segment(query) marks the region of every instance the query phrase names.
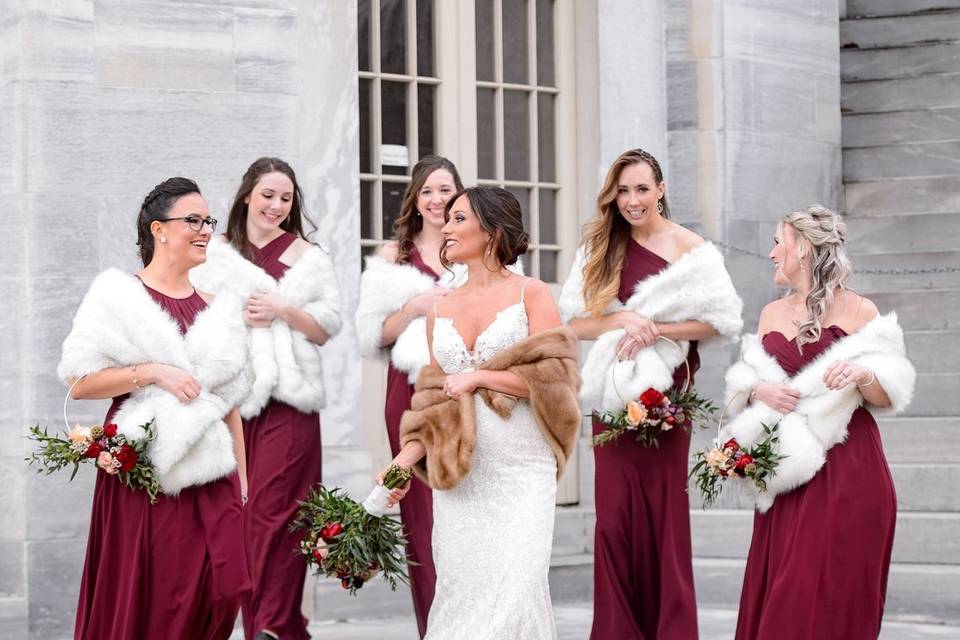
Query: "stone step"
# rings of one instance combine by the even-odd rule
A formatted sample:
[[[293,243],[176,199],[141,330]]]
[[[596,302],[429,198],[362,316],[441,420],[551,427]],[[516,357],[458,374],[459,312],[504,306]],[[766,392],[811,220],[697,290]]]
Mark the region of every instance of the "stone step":
[[[915,392],[911,403],[907,408],[903,415],[910,416],[951,416],[960,415],[960,373],[921,373],[917,375]]]
[[[845,220],[847,227],[847,242],[852,254],[902,253],[951,252],[957,249],[957,235],[960,231],[960,213],[926,214],[870,216],[847,216]],[[956,263],[940,265],[941,266],[956,266]]]
[[[960,464],[960,417],[953,416],[949,417],[931,416],[933,417],[892,417],[878,419],[885,455],[890,463],[941,463]]]
[[[960,108],[943,108],[868,114],[851,114],[842,116],[842,144],[845,149],[916,143],[954,141],[960,140]],[[957,47],[958,57],[960,57],[960,47]]]
[[[904,78],[885,80],[874,80],[854,83],[846,82],[841,85],[841,111],[845,114],[878,113],[894,111],[945,108],[960,106],[960,73],[941,73],[925,75],[913,78]]]
[[[951,43],[879,49],[841,49],[840,65],[842,82],[851,82],[909,77],[913,77],[932,73],[960,72],[960,47],[955,41]]]
[[[908,355],[917,371],[923,374],[952,374],[957,376],[957,391],[960,392],[960,329],[952,330],[935,330],[909,331],[905,332],[906,349]]]
[[[889,463],[897,494],[898,510],[902,512],[960,512],[960,495],[954,494],[953,487],[960,486],[960,465],[953,463],[938,463],[923,462],[919,463]],[[741,482],[730,486],[725,486],[722,493],[711,508],[725,510],[752,509],[753,503],[742,489]],[[702,511],[702,499],[691,483],[689,491],[691,512]],[[918,429],[916,438],[922,437]]]
[[[960,513],[915,513],[903,512],[898,514],[893,552],[893,563],[942,563],[960,565]],[[694,558],[746,558],[751,541],[754,516],[753,510],[715,510],[691,512],[691,532]]]
[[[936,288],[960,288],[960,270],[948,272],[892,274],[885,271],[909,269],[942,269],[960,265],[960,251],[945,251],[925,253],[893,253],[885,254],[851,255],[856,272],[850,282],[853,289],[861,292],[874,291],[895,291],[909,289]],[[886,273],[872,274],[865,271],[870,269],[883,270]]]
[[[844,182],[850,182],[919,177],[956,176],[960,175],[960,141],[942,142],[911,143],[897,145],[844,149],[842,154]],[[960,73],[955,78],[960,85]]]
[[[955,594],[960,592],[960,567],[953,565],[929,564],[903,564],[893,563],[890,570],[884,619],[909,619],[916,622],[947,623],[956,624],[960,619],[960,613]],[[698,606],[713,608],[737,608],[741,590],[745,561],[737,559],[711,558],[694,558],[694,571]]]
[[[938,178],[910,178],[893,181],[855,182],[851,181],[844,184],[845,213],[858,218],[875,216],[929,213],[960,213],[960,176],[949,176]],[[948,249],[956,249],[955,245]]]
[[[899,16],[938,11],[954,8],[960,9],[960,0],[911,0],[907,3],[902,0],[846,0],[846,18],[889,16]]]
[[[19,639],[28,637],[29,631],[29,624],[28,603],[26,598],[18,597],[0,597],[0,638]]]
[[[913,15],[870,18],[847,19],[840,22],[840,48],[856,48],[863,49],[895,47],[953,41],[960,38],[960,10],[948,10],[933,13]]]
[[[960,289],[923,289],[921,290],[909,290],[867,293],[883,314],[895,309],[898,313],[899,322],[905,330],[960,329]],[[958,415],[960,412],[944,413],[944,415]]]

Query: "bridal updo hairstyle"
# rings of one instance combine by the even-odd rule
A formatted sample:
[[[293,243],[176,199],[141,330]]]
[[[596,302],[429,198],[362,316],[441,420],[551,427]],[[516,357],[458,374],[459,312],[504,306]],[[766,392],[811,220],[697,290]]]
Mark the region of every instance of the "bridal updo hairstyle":
[[[304,228],[304,222],[309,223],[313,230],[316,226],[307,214],[301,190],[292,167],[282,159],[273,157],[261,157],[249,166],[242,179],[241,184],[236,193],[228,215],[227,227],[224,235],[227,241],[246,259],[252,260],[247,231],[248,204],[247,200],[262,176],[275,172],[282,173],[290,179],[293,185],[293,194],[290,212],[286,219],[280,223],[280,228],[309,241]]]
[[[194,193],[202,195],[198,186],[193,180],[183,177],[172,177],[155,186],[151,192],[147,194],[142,204],[138,215],[137,226],[139,252],[144,268],[152,261],[155,249],[155,241],[150,229],[152,222],[165,219],[173,206],[180,197]]]
[[[451,210],[455,202],[462,196],[466,196],[483,230],[491,236],[490,254],[501,267],[514,264],[520,256],[527,251],[530,235],[524,230],[521,206],[514,195],[507,190],[497,187],[476,186],[465,189],[451,197],[446,206],[445,219],[449,220]],[[452,263],[448,262],[444,250],[440,256],[442,264],[449,269]]]
[[[846,225],[841,216],[820,205],[812,205],[803,209],[789,213],[781,219],[780,225],[789,225],[794,231],[802,254],[811,256],[811,289],[805,301],[808,317],[799,323],[797,343],[801,348],[803,344],[817,342],[821,337],[822,321],[833,302],[836,289],[846,289],[846,283],[852,272],[852,264],[847,254],[846,239]]]

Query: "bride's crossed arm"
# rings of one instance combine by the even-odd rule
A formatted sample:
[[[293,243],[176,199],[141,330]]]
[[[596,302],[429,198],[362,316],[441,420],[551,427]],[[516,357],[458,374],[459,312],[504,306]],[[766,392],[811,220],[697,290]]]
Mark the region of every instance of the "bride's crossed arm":
[[[446,376],[444,389],[451,398],[456,398],[465,393],[470,393],[482,388],[522,398],[529,398],[529,390],[526,384],[512,372],[502,371],[479,370]],[[524,303],[527,313],[529,325],[529,334],[533,335],[561,325],[559,313],[548,286],[540,280],[531,280],[524,295]],[[432,340],[434,316],[430,314],[427,318],[427,336],[430,349],[432,366],[437,364],[432,355]]]

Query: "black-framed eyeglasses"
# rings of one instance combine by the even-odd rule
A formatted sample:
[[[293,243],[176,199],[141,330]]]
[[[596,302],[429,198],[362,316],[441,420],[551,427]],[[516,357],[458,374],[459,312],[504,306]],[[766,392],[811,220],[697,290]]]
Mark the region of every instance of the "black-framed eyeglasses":
[[[159,220],[160,222],[183,220],[193,232],[200,232],[203,228],[204,224],[209,225],[211,232],[215,231],[217,226],[218,220],[211,217],[203,218],[197,215],[187,215],[189,216],[166,218]]]

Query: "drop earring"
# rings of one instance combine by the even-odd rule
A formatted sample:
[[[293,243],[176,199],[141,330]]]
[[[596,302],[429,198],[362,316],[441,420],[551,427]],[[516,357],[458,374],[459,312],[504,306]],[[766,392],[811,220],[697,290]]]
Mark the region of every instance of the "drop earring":
[[[658,213],[662,214],[664,210],[664,208],[662,200],[658,200],[657,205],[657,209]]]

